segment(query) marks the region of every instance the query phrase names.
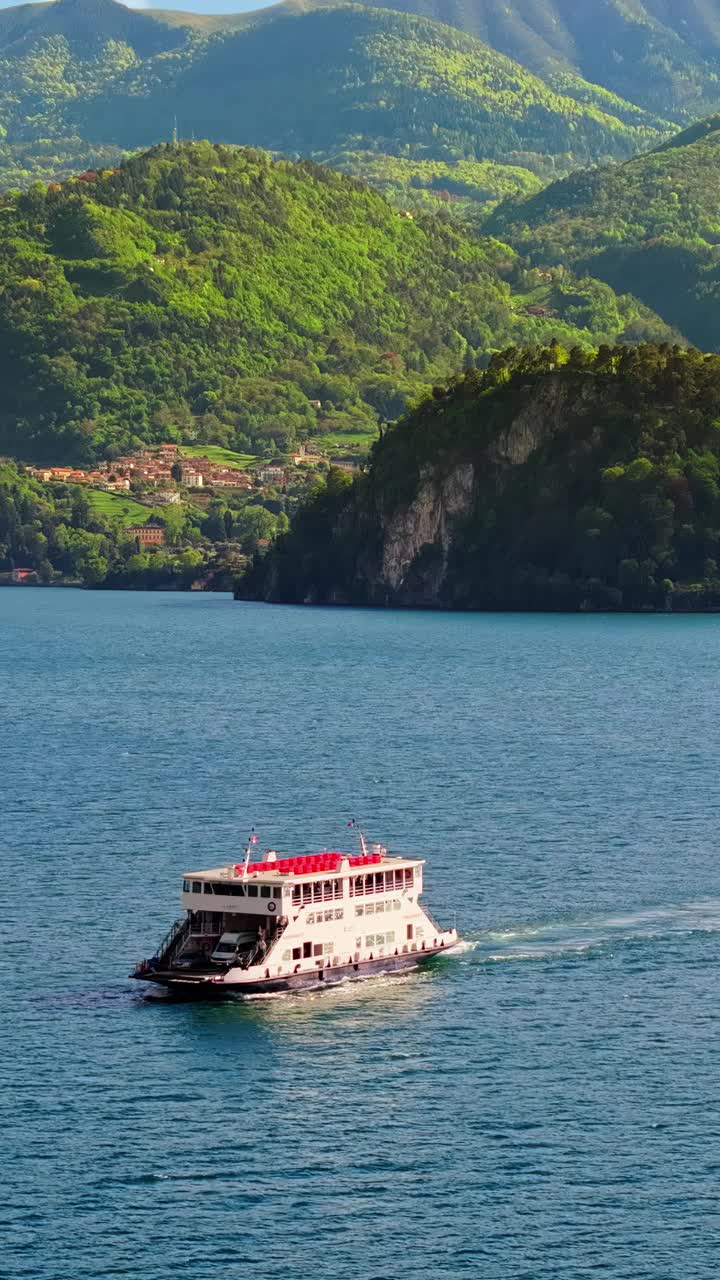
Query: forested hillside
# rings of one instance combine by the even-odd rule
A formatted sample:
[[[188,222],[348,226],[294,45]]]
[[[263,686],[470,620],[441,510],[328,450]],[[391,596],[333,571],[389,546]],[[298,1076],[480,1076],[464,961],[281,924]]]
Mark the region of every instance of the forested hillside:
[[[493,609],[647,609],[719,607],[720,596],[720,357],[670,347],[604,348],[595,355],[553,348],[496,355],[486,372],[472,371],[428,399],[376,444],[369,472],[352,482],[335,472],[296,517],[290,530],[239,586],[239,596],[297,603],[339,603]]]
[[[498,210],[486,225],[489,232],[510,240],[537,265],[568,264],[576,270],[587,271],[640,297],[704,350],[720,350],[720,117],[713,117],[694,126],[662,148],[622,165],[576,173],[518,204],[512,200]]]
[[[367,0],[371,3],[434,19],[471,34],[528,67],[562,91],[568,70],[664,117],[683,122],[720,109],[720,0],[512,0],[512,4],[502,0]],[[314,0],[302,0],[286,7],[306,9]]]
[[[492,350],[509,342],[544,341],[554,335],[567,344],[667,336],[668,329],[633,299],[620,298],[600,282],[528,271],[508,247],[491,240],[471,240],[438,218],[403,219],[380,195],[324,167],[273,160],[264,152],[201,143],[160,147],[116,169],[0,201],[0,451],[28,460],[85,462],[146,441],[172,439],[222,444],[256,453],[288,448],[318,428],[313,401],[321,401],[325,431],[359,430],[397,416],[414,397],[458,369],[484,363]]]
[[[67,108],[78,101],[86,103],[130,68],[146,64],[150,59],[187,45],[189,32],[107,0],[59,0],[55,3],[29,4],[0,10],[0,188],[26,184],[33,176],[55,178],[117,159],[119,148],[111,139],[100,139],[91,145],[82,130],[68,117]]]
[[[579,165],[611,158],[626,158],[666,136],[671,128],[660,112],[646,112],[567,71],[551,85],[470,36],[408,15],[353,6],[305,13],[275,11],[249,16],[236,28],[220,29],[181,15],[153,15],[129,10],[111,0],[60,0],[0,11],[0,186],[26,185],[33,176],[53,177],[111,161],[123,150],[151,145],[171,136],[176,118],[181,136],[252,145],[331,161],[338,152],[371,152],[415,160],[509,162],[551,179]],[[507,180],[498,174],[497,195],[503,195]],[[495,194],[491,169],[483,177]]]

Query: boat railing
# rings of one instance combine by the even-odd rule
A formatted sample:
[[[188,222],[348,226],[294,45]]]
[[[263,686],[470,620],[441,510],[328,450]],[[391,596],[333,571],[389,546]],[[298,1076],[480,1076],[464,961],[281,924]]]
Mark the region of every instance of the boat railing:
[[[424,901],[421,904],[423,912],[436,930],[440,934],[447,931],[437,920]]]
[[[186,916],[177,920],[165,936],[153,957],[153,962],[160,966],[166,966],[171,963],[188,935],[190,927],[190,918]]]

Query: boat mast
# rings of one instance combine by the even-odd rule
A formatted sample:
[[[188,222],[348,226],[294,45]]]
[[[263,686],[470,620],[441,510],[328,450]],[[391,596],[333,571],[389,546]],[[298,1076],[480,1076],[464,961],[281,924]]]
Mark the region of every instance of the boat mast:
[[[367,846],[364,835],[358,824],[357,820],[354,818],[347,823],[347,826],[356,830],[358,834],[361,852],[362,856],[367,856]]]
[[[253,827],[249,836],[245,853],[245,858],[242,872],[243,876],[247,875],[252,846],[257,843],[257,836]]]

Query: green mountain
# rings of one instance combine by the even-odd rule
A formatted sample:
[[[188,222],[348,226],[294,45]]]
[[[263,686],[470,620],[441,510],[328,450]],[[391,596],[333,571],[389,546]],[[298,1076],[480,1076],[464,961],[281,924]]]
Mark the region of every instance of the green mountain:
[[[570,72],[666,118],[682,122],[720,109],[720,0],[511,0],[368,0],[372,3],[436,20],[465,31],[531,69],[563,92],[564,78]]]
[[[671,337],[670,330],[632,298],[618,297],[602,282],[527,269],[508,247],[493,240],[468,239],[446,219],[401,217],[379,194],[323,166],[274,160],[263,152],[201,143],[161,146],[114,169],[0,200],[0,452],[29,460],[86,461],[144,441],[170,439],[224,445],[253,452],[284,451],[309,433],[372,430],[379,419],[393,419],[435,382],[460,368],[485,364],[491,351],[508,344],[542,342],[555,336],[566,345]]]
[[[327,483],[296,516],[290,530],[238,586],[239,597],[296,603],[340,603],[471,609],[647,609],[719,607],[720,598],[720,357],[707,358],[697,351],[647,346],[566,354],[557,347],[499,354],[484,374],[476,371],[440,389],[376,444],[369,471],[354,481],[331,471]]]
[[[170,137],[176,117],[180,133],[331,160],[338,153],[370,151],[408,160],[491,161],[520,166],[552,178],[584,163],[627,158],[669,133],[666,121],[564,71],[561,85],[551,86],[471,36],[408,15],[354,6],[308,12],[269,11],[232,29],[133,11],[110,0],[60,0],[0,11],[0,177],[4,185],[25,185],[32,176],[53,177],[107,160],[121,150],[148,146]],[[502,196],[505,180],[498,174],[497,196]]]
[[[564,264],[634,293],[703,349],[720,351],[720,117],[713,117],[692,127],[661,148],[624,164],[574,174],[520,203],[511,200],[497,210],[486,225],[489,232],[507,239],[540,266]]]

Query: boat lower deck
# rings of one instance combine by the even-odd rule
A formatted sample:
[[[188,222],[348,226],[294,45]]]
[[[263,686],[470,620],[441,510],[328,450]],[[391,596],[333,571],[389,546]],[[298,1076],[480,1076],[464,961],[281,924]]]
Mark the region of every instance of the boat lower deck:
[[[448,953],[453,947],[442,946],[430,950],[357,962],[352,964],[330,966],[267,978],[238,982],[224,981],[217,969],[198,971],[175,969],[159,970],[132,975],[140,980],[164,987],[172,994],[184,999],[200,999],[247,998],[274,994],[318,990],[374,976],[398,974],[414,970],[438,955]]]

